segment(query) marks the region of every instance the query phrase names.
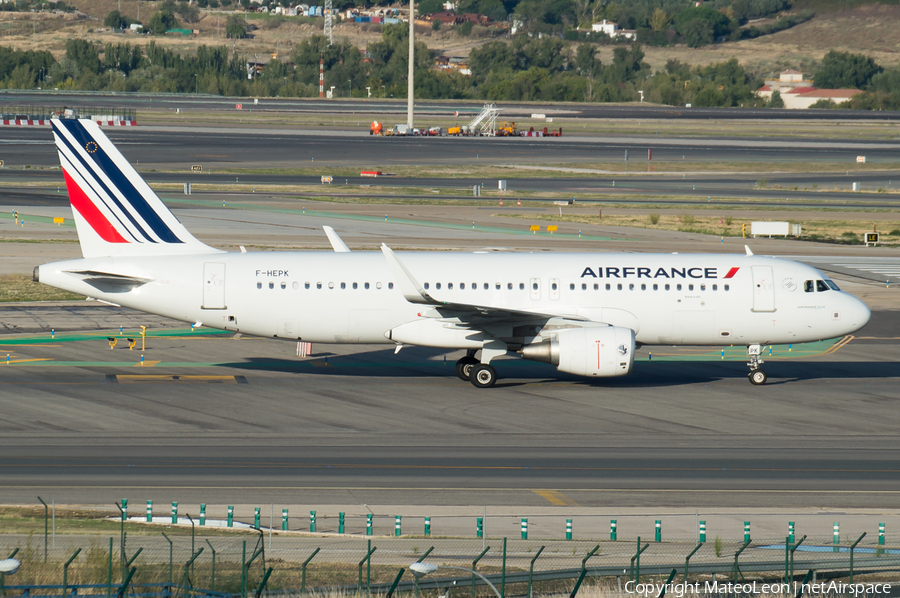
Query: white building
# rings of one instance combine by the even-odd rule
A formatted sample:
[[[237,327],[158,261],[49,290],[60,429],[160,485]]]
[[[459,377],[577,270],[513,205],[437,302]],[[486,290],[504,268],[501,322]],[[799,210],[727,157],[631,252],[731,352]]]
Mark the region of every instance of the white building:
[[[592,31],[604,33],[611,38],[623,37],[630,40],[636,40],[636,30],[626,30],[620,29],[617,23],[611,22],[605,19],[601,22],[595,23],[592,24]]]

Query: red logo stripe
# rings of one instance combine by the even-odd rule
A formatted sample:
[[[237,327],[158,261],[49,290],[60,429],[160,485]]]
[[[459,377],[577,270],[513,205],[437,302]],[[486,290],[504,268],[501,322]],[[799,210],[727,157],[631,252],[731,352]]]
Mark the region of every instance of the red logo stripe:
[[[63,172],[71,205],[81,214],[99,236],[105,241],[111,243],[129,243],[118,232],[109,221],[99,210],[78,185],[68,174],[64,169]]]
[[[732,267],[725,276],[724,278],[726,279],[730,279],[731,278],[738,272],[739,268],[740,267]]]

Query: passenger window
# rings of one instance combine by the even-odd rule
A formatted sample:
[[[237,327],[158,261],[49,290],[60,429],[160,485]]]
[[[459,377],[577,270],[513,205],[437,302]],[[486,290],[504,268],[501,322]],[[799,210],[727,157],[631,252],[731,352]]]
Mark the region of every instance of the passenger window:
[[[370,284],[367,282],[365,284],[364,282],[364,287],[367,291],[370,287]]]
[[[630,283],[629,286],[629,290],[634,290],[635,286],[633,283]]]
[[[618,283],[617,286],[617,290],[623,290],[623,287],[621,283]]]
[[[477,290],[477,283],[472,283],[471,286],[472,290]]]
[[[712,286],[712,290],[715,291],[717,291],[718,287],[717,288],[717,284],[713,284]]]
[[[553,282],[551,286],[552,290],[555,291],[557,290],[557,283]]]
[[[725,292],[730,290],[730,285],[726,284],[725,284],[723,288]]]
[[[656,291],[658,290],[658,284],[654,283],[653,286],[653,290]]]
[[[484,283],[483,285],[483,289],[485,290],[489,290],[489,283]]]
[[[425,282],[423,286],[425,287],[423,288],[427,290],[431,287],[430,286],[428,282]]]
[[[382,287],[382,283],[380,282],[376,282],[376,289],[381,289]]]
[[[328,284],[328,288],[330,289],[334,289],[335,286],[334,282],[329,282]]]
[[[342,282],[340,284],[340,288],[342,289],[346,289],[346,283]]]
[[[816,288],[817,292],[824,292],[830,290],[823,280],[817,280],[816,283]]]
[[[647,284],[643,283],[641,285],[641,290],[643,291],[647,290],[646,285]]]
[[[705,284],[701,284],[700,286],[700,290],[703,291],[707,290],[706,289],[706,285]]]
[[[670,284],[666,283],[664,287],[665,292],[670,290]]]
[[[316,283],[317,289],[322,289],[322,282],[318,282]]]
[[[814,292],[814,283],[812,280],[808,280],[804,282],[804,292],[805,292],[809,293]]]
[[[694,285],[693,284],[689,284],[688,286],[688,290],[691,291],[695,290],[694,289]]]
[[[358,284],[355,282],[353,282],[352,285],[352,287],[354,290],[358,289]]]
[[[286,282],[282,281],[280,285],[281,289],[284,290],[287,288]]]
[[[389,282],[388,285],[388,289],[392,289],[394,288],[394,284],[393,282]]]
[[[519,283],[519,290],[525,290],[525,286],[524,283]]]
[[[257,282],[257,289],[262,289],[262,284],[261,282]]]
[[[680,283],[676,285],[676,290],[678,291],[682,291],[682,283],[681,285]]]
[[[310,281],[309,283],[308,281],[304,283],[304,287],[305,289],[309,289],[310,287]]]
[[[611,285],[608,283],[607,282],[604,289],[608,291],[611,290]]]
[[[536,283],[532,283],[532,289],[534,290],[538,290],[538,284]]]
[[[448,290],[452,290],[453,288],[453,283],[451,282],[450,284],[449,282],[447,286]]]
[[[599,290],[599,285],[598,283],[594,283],[593,288],[595,291]]]
[[[437,290],[440,290],[441,288],[441,283],[437,282],[435,286]]]
[[[500,290],[501,288],[501,283],[497,282],[495,284],[495,290]]]
[[[460,288],[461,290],[465,290],[465,283],[460,283]]]
[[[295,281],[295,282],[292,283],[292,287],[295,291],[296,290],[299,288],[299,283]]]
[[[570,283],[570,290],[574,290],[575,288],[575,287],[574,283]]]
[[[508,290],[512,290],[513,288],[513,283],[509,282],[507,285]]]
[[[582,290],[587,290],[587,285],[586,283],[582,283]]]

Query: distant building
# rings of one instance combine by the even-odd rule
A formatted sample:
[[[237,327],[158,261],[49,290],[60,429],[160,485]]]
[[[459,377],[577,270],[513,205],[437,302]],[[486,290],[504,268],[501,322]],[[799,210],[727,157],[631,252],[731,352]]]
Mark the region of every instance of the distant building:
[[[827,99],[837,103],[841,103],[847,101],[857,94],[862,93],[859,89],[845,89],[835,90],[815,88],[812,80],[805,79],[802,72],[794,70],[787,70],[780,73],[778,79],[766,79],[764,86],[757,90],[757,96],[768,101],[771,97],[774,91],[778,91],[787,109],[805,109],[820,100]]]
[[[636,40],[636,31],[620,29],[618,24],[605,19],[601,22],[595,23],[592,24],[592,32],[601,32],[614,39],[620,37],[631,40]]]

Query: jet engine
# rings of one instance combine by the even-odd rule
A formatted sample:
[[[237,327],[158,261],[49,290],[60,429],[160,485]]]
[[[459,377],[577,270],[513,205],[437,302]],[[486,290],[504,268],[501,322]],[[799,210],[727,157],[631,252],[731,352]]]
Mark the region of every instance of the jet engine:
[[[574,328],[559,331],[555,337],[542,342],[526,345],[521,352],[523,358],[552,364],[560,371],[583,376],[600,377],[622,376],[630,373],[633,365],[633,355],[635,348],[635,335],[633,329],[617,326]]]

